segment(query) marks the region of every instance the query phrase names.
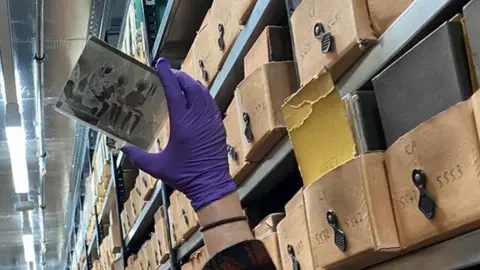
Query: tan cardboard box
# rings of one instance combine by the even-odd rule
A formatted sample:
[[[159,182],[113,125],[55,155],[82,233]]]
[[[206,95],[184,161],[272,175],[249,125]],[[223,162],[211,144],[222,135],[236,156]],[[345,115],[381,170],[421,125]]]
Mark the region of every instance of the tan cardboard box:
[[[480,162],[479,141],[471,99],[457,104],[423,123],[400,138],[386,151],[386,163],[396,222],[402,247],[413,250],[445,239],[480,226],[480,199],[477,188],[479,181]],[[472,97],[475,110],[479,108],[479,97],[477,93]],[[420,192],[425,195],[420,198]],[[420,185],[424,180],[424,186]]]
[[[236,184],[240,185],[251,172],[256,165],[255,163],[247,162],[245,158],[244,146],[242,144],[242,137],[244,135],[241,129],[241,122],[238,108],[238,104],[237,98],[234,97],[226,111],[226,115],[223,122],[226,130],[228,159],[229,165],[229,170]]]
[[[291,42],[288,28],[279,26],[267,26],[258,38],[247,54],[244,59],[244,67],[245,77],[249,76],[252,73],[258,68],[263,65],[272,62],[287,61],[293,59],[292,52]]]
[[[376,38],[375,32],[372,28],[368,10],[367,0],[304,0],[298,6],[291,17],[291,24],[295,46],[294,50],[295,52],[300,80],[302,86],[312,79],[315,76],[325,69],[332,74],[334,81],[337,81],[344,73],[362,54]]]
[[[373,27],[378,34],[383,34],[396,19],[407,9],[414,0],[367,0],[371,19]]]
[[[170,134],[170,123],[169,119],[167,119],[159,130],[156,138],[155,149],[156,150],[152,152],[160,152],[164,150],[168,143],[169,138]],[[155,180],[150,180],[153,181]]]
[[[286,97],[292,94],[296,90],[295,71],[293,61],[286,62],[278,62],[266,64],[256,70],[239,84],[235,92],[239,107],[242,124],[242,129],[245,136],[242,136],[244,150],[246,160],[252,162],[260,162],[264,157],[286,134],[285,123],[282,112],[281,107]]]
[[[286,206],[286,217],[278,224],[277,229],[278,240],[283,269],[293,269],[292,260],[292,255],[300,266],[300,269],[306,269],[310,270],[313,269],[313,261],[308,232],[308,227],[306,217],[305,205],[303,195],[303,188],[293,197],[288,209]]]
[[[155,188],[157,181],[158,180],[152,177],[148,174],[142,171],[139,171],[139,173],[136,179],[136,181],[135,186],[139,193],[141,198],[145,201],[151,200],[150,199],[150,198]]]
[[[132,202],[133,208],[133,212],[135,219],[134,223],[140,214],[146,202],[144,200],[141,195],[142,195],[139,189],[136,186],[131,190],[130,195],[130,199]]]
[[[198,219],[194,210],[190,203],[190,201],[182,192],[174,191],[170,197],[170,203],[172,207],[172,214],[174,217],[176,228],[176,236],[178,240],[181,244],[186,240],[195,232],[198,227]]]
[[[323,176],[317,181],[305,188],[304,193],[311,248],[314,261],[314,269],[362,269],[393,257],[400,248],[388,186],[383,152],[375,152],[361,155],[341,165]],[[337,239],[341,239],[341,244],[337,245]]]
[[[312,80],[294,94],[288,98],[283,106],[283,112],[286,124],[304,184],[309,185],[318,179],[324,174],[341,164],[353,158],[356,154],[356,147],[355,140],[348,117],[345,105],[340,96],[335,86],[331,77],[328,73],[323,73]]]
[[[127,260],[127,265],[131,266],[133,269],[134,264],[137,259],[137,255],[135,254],[133,254],[129,256]]]
[[[175,209],[179,206],[176,203],[172,205],[172,201],[170,201],[170,205],[167,210],[168,211],[169,219],[170,232],[170,236],[172,247],[173,248],[175,249],[179,247],[181,243],[179,238],[178,235],[177,229],[178,225],[177,218],[177,214],[176,216],[177,210]],[[170,200],[172,199],[171,197]]]
[[[185,58],[181,66],[181,71],[182,71],[194,78],[196,77],[196,72],[194,59],[194,55],[193,48],[196,46],[193,43]]]
[[[121,213],[121,219],[123,235],[125,236],[129,233],[130,229],[129,221],[128,218],[127,214],[127,210],[124,208]]]
[[[137,255],[138,255],[138,257],[136,261],[139,262],[141,269],[145,269],[146,270],[150,269],[150,265],[149,258],[148,259],[146,244],[148,242],[145,242],[142,246],[140,250]]]
[[[134,209],[132,201],[132,197],[130,195],[130,198],[126,200],[124,204],[124,208],[126,212],[126,214],[128,225],[128,229],[130,229],[134,224],[136,220],[137,216],[134,211]],[[128,234],[129,231],[125,232]]]
[[[147,240],[143,246],[144,252],[148,261],[148,266],[149,264],[150,269],[156,270],[160,264],[158,264],[156,259],[155,254],[153,243],[151,240]]]
[[[165,223],[165,209],[162,205],[159,209],[156,214],[155,223],[155,250],[157,254],[158,259],[160,263],[164,263],[168,258],[169,256],[169,252],[167,244],[166,232]],[[153,238],[152,236],[152,241],[154,241]]]
[[[95,260],[93,263],[93,269],[96,270],[101,270],[101,264],[99,260]]]
[[[194,42],[193,52],[196,75],[195,77],[206,86],[209,87],[215,78],[218,72],[221,68],[229,52],[242,28],[241,24],[245,19],[256,0],[238,0],[234,1],[218,0],[213,2],[211,9],[207,14]]]
[[[180,268],[183,270],[202,270],[204,266],[207,262],[208,260],[208,256],[207,251],[205,247],[203,247],[194,253],[193,253],[189,260]]]
[[[120,230],[120,226],[118,218],[118,215],[115,208],[111,210],[109,215],[110,217],[110,224],[109,228],[108,233],[110,237],[110,248],[111,246],[110,252],[113,253],[117,253],[121,251],[121,243]]]
[[[285,213],[273,213],[264,218],[254,229],[254,233],[256,238],[262,237],[264,235],[270,234],[276,232],[278,223],[285,217]]]
[[[264,234],[261,236],[255,238],[262,241],[272,260],[277,270],[282,270],[282,261],[279,246],[278,240],[278,236],[276,232],[269,232],[271,233]]]

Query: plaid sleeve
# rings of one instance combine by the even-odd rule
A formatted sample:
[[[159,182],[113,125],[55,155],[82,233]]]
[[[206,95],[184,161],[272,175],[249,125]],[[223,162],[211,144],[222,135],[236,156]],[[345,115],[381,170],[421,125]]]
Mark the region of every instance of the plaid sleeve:
[[[274,270],[276,269],[266,249],[261,241],[257,240],[250,240],[239,243],[224,250],[217,254],[207,262],[203,269],[204,270],[236,270],[245,269],[254,270],[258,269],[267,270]]]

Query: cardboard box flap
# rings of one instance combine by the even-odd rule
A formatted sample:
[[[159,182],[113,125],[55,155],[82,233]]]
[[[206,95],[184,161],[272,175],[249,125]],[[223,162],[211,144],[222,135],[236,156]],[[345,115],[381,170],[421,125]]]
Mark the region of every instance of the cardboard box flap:
[[[480,226],[480,201],[476,187],[478,183],[480,172],[480,164],[479,143],[472,105],[472,99],[457,104],[423,123],[401,137],[386,151],[386,161],[396,221],[402,246],[414,248],[433,243],[475,227]],[[429,199],[423,199],[423,212],[419,208],[419,188],[414,184],[413,176],[418,173],[425,181],[425,191]],[[434,200],[434,207],[424,204],[429,200]],[[473,101],[477,100],[478,96],[474,96]]]
[[[312,113],[314,104],[318,102],[319,100],[324,99],[336,89],[330,74],[326,72],[321,72],[307,84],[302,88],[292,95],[288,97],[283,106],[284,116],[287,126],[289,132],[301,126]]]
[[[391,205],[384,163],[383,153],[379,152],[362,155],[345,163],[326,174],[322,178],[306,188],[304,192],[308,225],[315,268],[329,269],[334,266],[345,266],[355,260],[357,264],[359,259],[367,252],[384,251],[398,251],[400,246],[396,231],[395,222]],[[345,233],[345,251],[339,248],[334,240],[334,231],[327,218],[329,212],[335,214],[338,220],[337,227]],[[361,268],[369,265],[356,265]]]
[[[332,80],[328,73],[323,73],[312,80],[287,100],[283,106],[283,110],[286,123],[304,183],[307,185],[315,181],[325,173],[355,156],[356,150],[354,138],[346,112],[344,102],[342,101],[338,92],[335,88]]]
[[[279,222],[285,217],[285,213],[273,213],[264,218],[254,229],[254,233],[256,238],[262,237],[264,235],[268,233],[276,232],[276,229]]]

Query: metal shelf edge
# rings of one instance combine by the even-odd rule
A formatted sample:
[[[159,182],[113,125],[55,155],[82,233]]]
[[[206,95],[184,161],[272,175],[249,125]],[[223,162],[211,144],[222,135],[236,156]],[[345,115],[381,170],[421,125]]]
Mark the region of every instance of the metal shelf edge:
[[[480,242],[480,230],[474,231],[440,243],[431,246],[397,258],[374,267],[370,268],[376,270],[419,269],[419,265],[423,269],[461,269],[475,265],[480,264],[480,245],[477,244]]]
[[[139,215],[135,222],[135,223],[128,233],[125,238],[125,246],[127,247],[132,243],[130,242],[139,236],[137,234],[143,233],[144,232],[139,232],[139,230],[142,226],[143,223],[146,222],[145,219],[152,210],[153,212],[157,211],[157,209],[153,209],[155,201],[159,199],[161,200],[161,181],[159,180],[156,184],[155,189],[150,199],[145,205]],[[152,217],[153,219],[153,214]]]
[[[168,0],[167,5],[165,9],[164,14],[161,21],[157,35],[155,39],[151,53],[151,59],[155,59],[162,42],[164,34],[165,34],[168,23],[168,22],[171,18],[174,3],[175,1],[178,7],[178,2],[180,2],[180,0]]]

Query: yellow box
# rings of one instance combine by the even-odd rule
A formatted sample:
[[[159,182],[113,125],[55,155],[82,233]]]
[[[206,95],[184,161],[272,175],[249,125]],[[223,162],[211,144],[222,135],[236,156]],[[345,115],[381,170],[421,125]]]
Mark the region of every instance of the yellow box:
[[[283,111],[289,135],[291,139],[302,177],[305,185],[309,185],[326,173],[332,169],[344,163],[354,157],[356,152],[354,136],[352,132],[344,104],[337,90],[329,73],[324,72],[314,78],[298,91],[287,99],[283,107]]]

